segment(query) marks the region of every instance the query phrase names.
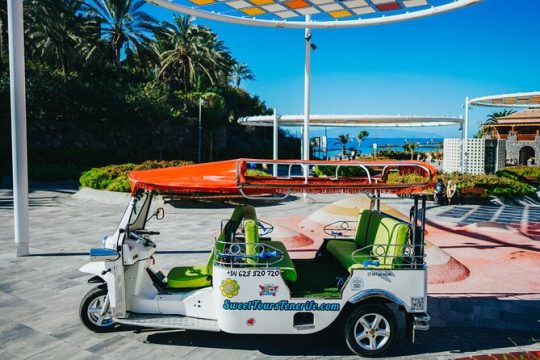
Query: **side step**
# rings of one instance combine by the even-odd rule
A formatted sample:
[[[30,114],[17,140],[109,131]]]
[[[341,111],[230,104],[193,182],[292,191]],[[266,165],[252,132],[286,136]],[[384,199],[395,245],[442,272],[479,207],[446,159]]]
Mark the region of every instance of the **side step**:
[[[221,331],[216,320],[204,319],[175,315],[143,314],[129,313],[127,317],[122,319],[114,318],[113,320],[118,323],[127,325],[153,328],[168,329],[177,329],[196,330],[217,332]]]

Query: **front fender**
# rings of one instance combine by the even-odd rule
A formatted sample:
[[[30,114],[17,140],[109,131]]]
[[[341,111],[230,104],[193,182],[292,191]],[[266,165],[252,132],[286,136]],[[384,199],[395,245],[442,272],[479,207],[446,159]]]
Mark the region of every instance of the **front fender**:
[[[78,270],[81,272],[96,275],[104,279],[105,281],[105,277],[107,273],[104,276],[102,273],[107,271],[106,267],[105,262],[91,262],[84,265]]]
[[[116,308],[115,283],[115,278],[113,273],[114,269],[114,265],[112,264],[108,265],[105,261],[100,261],[98,262],[91,262],[86,264],[79,269],[81,272],[97,276],[104,280],[107,285],[108,292],[110,304],[112,308]]]

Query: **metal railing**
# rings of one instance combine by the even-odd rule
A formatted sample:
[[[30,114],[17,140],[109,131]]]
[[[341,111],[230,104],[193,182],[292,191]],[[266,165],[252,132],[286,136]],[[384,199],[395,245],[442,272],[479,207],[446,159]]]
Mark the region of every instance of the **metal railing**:
[[[283,260],[284,254],[282,251],[270,245],[263,242],[252,244],[246,244],[243,240],[230,242],[222,241],[216,241],[215,249],[222,248],[222,251],[215,250],[215,256],[214,263],[216,264],[234,267],[271,267]],[[247,251],[248,247],[252,250]]]
[[[382,245],[378,244],[372,244],[358,249],[351,253],[351,257],[354,263],[362,265],[363,268],[368,269],[382,269],[386,270],[397,269],[419,269],[425,267],[425,255],[419,255],[414,253],[414,247],[408,243],[403,245],[391,244]],[[399,255],[389,255],[388,252],[396,253]]]

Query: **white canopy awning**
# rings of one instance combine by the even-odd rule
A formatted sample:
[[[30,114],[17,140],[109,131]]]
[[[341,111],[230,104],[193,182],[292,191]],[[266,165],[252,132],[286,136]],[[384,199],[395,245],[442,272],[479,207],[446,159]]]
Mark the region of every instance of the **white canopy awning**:
[[[469,100],[469,105],[474,106],[497,107],[531,108],[540,108],[540,91],[536,91],[534,92],[530,92],[509,94],[505,94],[481,97],[476,98]]]
[[[430,116],[413,116],[391,115],[310,115],[310,126],[343,127],[428,127],[441,126],[460,125],[465,121],[460,117]],[[260,126],[273,126],[274,115],[267,115],[265,116],[257,116],[243,117],[237,120],[240,125]],[[303,115],[278,115],[278,120],[279,126],[302,126],[304,119]]]

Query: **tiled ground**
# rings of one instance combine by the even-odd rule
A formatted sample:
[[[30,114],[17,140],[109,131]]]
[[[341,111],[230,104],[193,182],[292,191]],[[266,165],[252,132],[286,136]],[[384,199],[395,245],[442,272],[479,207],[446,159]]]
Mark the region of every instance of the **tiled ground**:
[[[97,246],[104,235],[112,232],[126,205],[121,199],[110,198],[102,201],[86,201],[70,196],[74,189],[42,189],[31,191],[31,257],[14,258],[12,213],[9,189],[0,189],[0,300],[0,359],[76,359],[117,358],[162,359],[175,358],[198,359],[217,358],[221,359],[312,358],[341,358],[351,356],[338,335],[327,332],[309,336],[250,336],[178,331],[159,331],[128,329],[106,334],[94,334],[85,329],[79,321],[77,313],[80,300],[91,287],[86,282],[88,277],[76,270],[87,262],[87,249]],[[418,333],[417,344],[411,345],[400,339],[392,355],[407,359],[427,358],[432,359],[446,359],[480,354],[540,350],[540,334],[529,332],[514,332],[456,327],[446,327]],[[184,224],[180,230],[174,224],[163,222],[160,226],[159,248],[163,251],[157,258],[159,267],[167,269],[178,263],[197,263],[208,257],[204,250],[209,249],[220,222],[230,212],[228,208],[209,208],[201,207],[177,208],[166,206],[166,216],[176,216]],[[299,212],[308,214],[337,198],[332,196],[318,198],[306,205],[301,200],[258,208],[260,216],[285,216]],[[465,219],[468,215],[464,213],[459,219]],[[454,207],[455,212],[463,211]]]

